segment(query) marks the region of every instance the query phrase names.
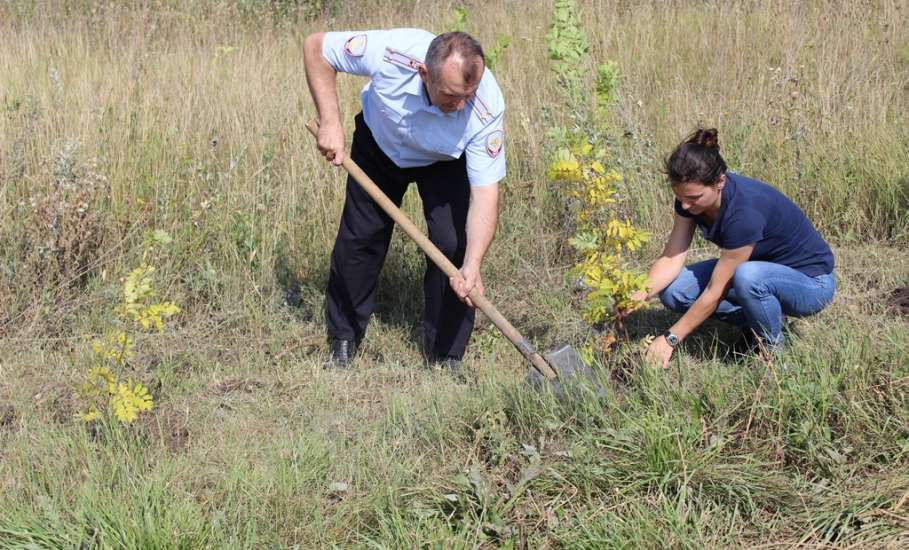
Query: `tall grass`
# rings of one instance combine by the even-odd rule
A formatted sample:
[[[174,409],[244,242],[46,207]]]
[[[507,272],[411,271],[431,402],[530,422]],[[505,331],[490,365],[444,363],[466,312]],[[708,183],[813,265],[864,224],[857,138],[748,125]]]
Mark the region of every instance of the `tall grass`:
[[[657,160],[695,124],[718,126],[726,158],[734,169],[774,183],[796,200],[827,236],[845,242],[906,237],[907,177],[907,131],[899,121],[905,112],[909,82],[909,42],[891,24],[908,17],[902,2],[841,3],[833,2],[737,2],[714,6],[695,2],[674,4],[670,10],[662,3],[641,3],[622,11],[590,9],[603,55],[616,58],[625,70],[625,98],[623,114],[633,149],[653,142]]]
[[[343,196],[343,176],[320,160],[302,123],[314,115],[302,69],[302,40],[312,30],[409,26],[442,31],[455,19],[448,2],[377,2],[369,10],[339,2],[17,0],[0,5],[0,512],[0,547],[414,547],[717,547],[778,545],[901,547],[909,536],[909,418],[906,320],[887,308],[888,292],[906,284],[909,192],[909,34],[909,9],[902,2],[711,2],[579,1],[595,61],[617,60],[622,77],[606,140],[614,162],[626,176],[629,213],[655,237],[635,262],[644,265],[669,225],[670,194],[659,171],[662,157],[697,124],[716,126],[730,167],[778,186],[797,201],[837,249],[840,296],[828,312],[795,326],[799,334],[780,365],[726,361],[728,334],[708,324],[667,373],[641,370],[631,342],[595,358],[609,395],[564,402],[526,391],[515,351],[482,319],[467,358],[474,379],[468,387],[419,368],[420,253],[398,234],[382,277],[377,311],[356,370],[346,373],[323,372],[322,290]],[[503,33],[513,39],[495,70],[508,104],[508,161],[499,231],[483,270],[489,293],[507,316],[540,345],[596,337],[580,320],[571,286],[559,202],[544,175],[551,151],[545,132],[574,123],[571,112],[552,109],[560,94],[546,58],[546,32],[553,7],[547,2],[467,3],[467,29],[489,45]],[[183,308],[180,330],[147,340],[133,367],[155,394],[156,410],[135,429],[77,426],[73,392],[89,359],[86,341],[105,327],[115,281],[138,259],[145,230],[166,229],[176,242],[157,273],[163,295]],[[362,79],[339,77],[342,108],[349,133]],[[629,326],[632,339],[663,327],[672,316],[647,311]],[[409,193],[403,209],[419,220],[419,201]]]
[[[97,235],[89,238],[80,263],[55,286],[78,274],[95,275],[120,257],[144,227],[171,229],[183,247],[173,268],[185,274],[186,300],[234,302],[272,291],[281,281],[324,279],[324,258],[333,237],[343,187],[340,175],[319,163],[302,124],[312,113],[301,65],[301,38],[327,23],[305,18],[321,12],[335,17],[335,28],[412,24],[442,30],[450,17],[441,5],[431,14],[400,4],[378,6],[369,17],[331,3],[282,3],[281,13],[248,3],[128,4],[75,2],[11,3],[4,6],[0,63],[3,74],[3,234],[17,237],[4,242],[5,270],[18,285],[55,249],[33,258],[35,245],[53,238],[49,216],[68,217],[65,192],[49,215],[20,202],[52,195],[54,158],[66,152],[72,164],[91,163],[106,181],[83,197],[98,220]],[[643,224],[664,231],[668,196],[659,173],[660,158],[695,124],[719,126],[726,155],[733,168],[776,184],[800,203],[826,236],[843,243],[884,239],[904,244],[909,189],[905,158],[909,140],[901,116],[907,109],[909,42],[899,30],[908,17],[898,2],[881,1],[872,10],[859,4],[797,3],[738,3],[714,6],[697,3],[582,3],[595,59],[616,59],[622,71],[621,102],[616,112],[617,160],[631,177],[631,204]],[[550,194],[541,171],[547,159],[546,141],[537,138],[550,126],[570,123],[569,114],[546,109],[556,92],[548,71],[543,34],[550,15],[548,3],[524,3],[520,20],[506,6],[471,9],[473,31],[488,42],[501,33],[515,38],[497,73],[509,102],[510,173],[499,249],[521,246],[515,236],[546,229],[521,227],[516,220],[533,219]],[[341,78],[341,93],[347,121],[355,113],[359,78]],[[505,262],[491,261],[492,272],[501,274]],[[13,289],[5,291],[4,302],[16,302]]]

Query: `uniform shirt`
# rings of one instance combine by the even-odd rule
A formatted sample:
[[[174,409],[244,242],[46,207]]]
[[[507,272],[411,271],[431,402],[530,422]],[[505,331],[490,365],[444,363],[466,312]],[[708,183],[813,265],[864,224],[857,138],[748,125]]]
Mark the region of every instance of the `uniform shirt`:
[[[425,166],[435,162],[456,159],[466,153],[467,174],[471,187],[495,184],[505,176],[504,127],[504,98],[492,73],[485,68],[478,90],[461,111],[446,114],[431,104],[417,68],[423,61],[434,35],[419,28],[325,33],[322,56],[336,71],[371,77],[360,94],[364,119],[380,148],[400,168]]]
[[[681,216],[694,219],[700,228],[705,239],[725,249],[734,249],[754,243],[755,247],[749,259],[753,261],[766,261],[788,266],[812,277],[831,273],[834,268],[834,259],[831,249],[799,207],[775,188],[762,182],[726,171],[726,184],[722,190],[720,210],[713,224],[709,226],[701,214],[696,216],[684,210],[679,200],[675,199],[675,211]]]

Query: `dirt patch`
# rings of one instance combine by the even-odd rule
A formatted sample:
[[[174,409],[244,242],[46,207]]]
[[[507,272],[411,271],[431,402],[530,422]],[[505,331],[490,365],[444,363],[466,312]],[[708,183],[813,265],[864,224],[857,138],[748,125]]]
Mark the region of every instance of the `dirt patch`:
[[[190,429],[188,410],[179,411],[169,406],[158,403],[151,414],[143,415],[144,429],[153,445],[159,444],[170,452],[183,451],[190,445],[192,438],[192,433]]]
[[[218,393],[223,395],[238,391],[246,393],[251,393],[257,390],[264,388],[265,384],[254,379],[242,378],[235,378],[223,381],[216,385],[215,389]]]
[[[909,317],[909,287],[902,287],[894,290],[891,294],[888,300],[888,304],[893,311],[899,315],[905,316]]]
[[[16,410],[12,405],[6,404],[2,404],[0,407],[0,430],[4,430],[11,429],[17,418]]]
[[[79,404],[73,391],[69,388],[55,382],[48,382],[41,385],[38,390],[32,395],[33,405],[37,411],[43,410],[48,412],[53,420],[59,424],[67,424],[71,423],[79,411]]]

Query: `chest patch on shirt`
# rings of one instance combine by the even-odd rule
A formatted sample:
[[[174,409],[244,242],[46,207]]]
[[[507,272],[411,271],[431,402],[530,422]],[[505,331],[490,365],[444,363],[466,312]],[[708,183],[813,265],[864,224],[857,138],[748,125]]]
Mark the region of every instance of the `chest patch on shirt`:
[[[345,52],[350,56],[355,57],[361,57],[365,52],[367,44],[367,35],[364,33],[351,36],[345,43],[344,48]]]
[[[492,113],[487,105],[477,94],[467,101],[471,104],[473,112],[484,125],[487,124],[492,117]]]
[[[500,130],[496,130],[489,134],[486,139],[486,150],[490,157],[496,157],[502,150],[504,143],[504,133]]]
[[[387,47],[383,56],[383,59],[388,62],[414,70],[423,64],[420,60],[412,56],[403,53],[389,47]]]

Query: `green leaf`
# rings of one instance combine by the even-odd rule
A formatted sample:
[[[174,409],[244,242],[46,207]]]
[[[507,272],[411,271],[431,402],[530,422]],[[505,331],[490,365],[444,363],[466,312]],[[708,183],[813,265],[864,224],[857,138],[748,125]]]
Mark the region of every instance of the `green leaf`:
[[[576,235],[568,241],[571,246],[580,252],[595,251],[598,247],[598,240],[596,234],[585,232]]]
[[[146,234],[146,241],[150,243],[165,246],[171,244],[173,240],[171,236],[164,230],[160,229],[157,229]]]

